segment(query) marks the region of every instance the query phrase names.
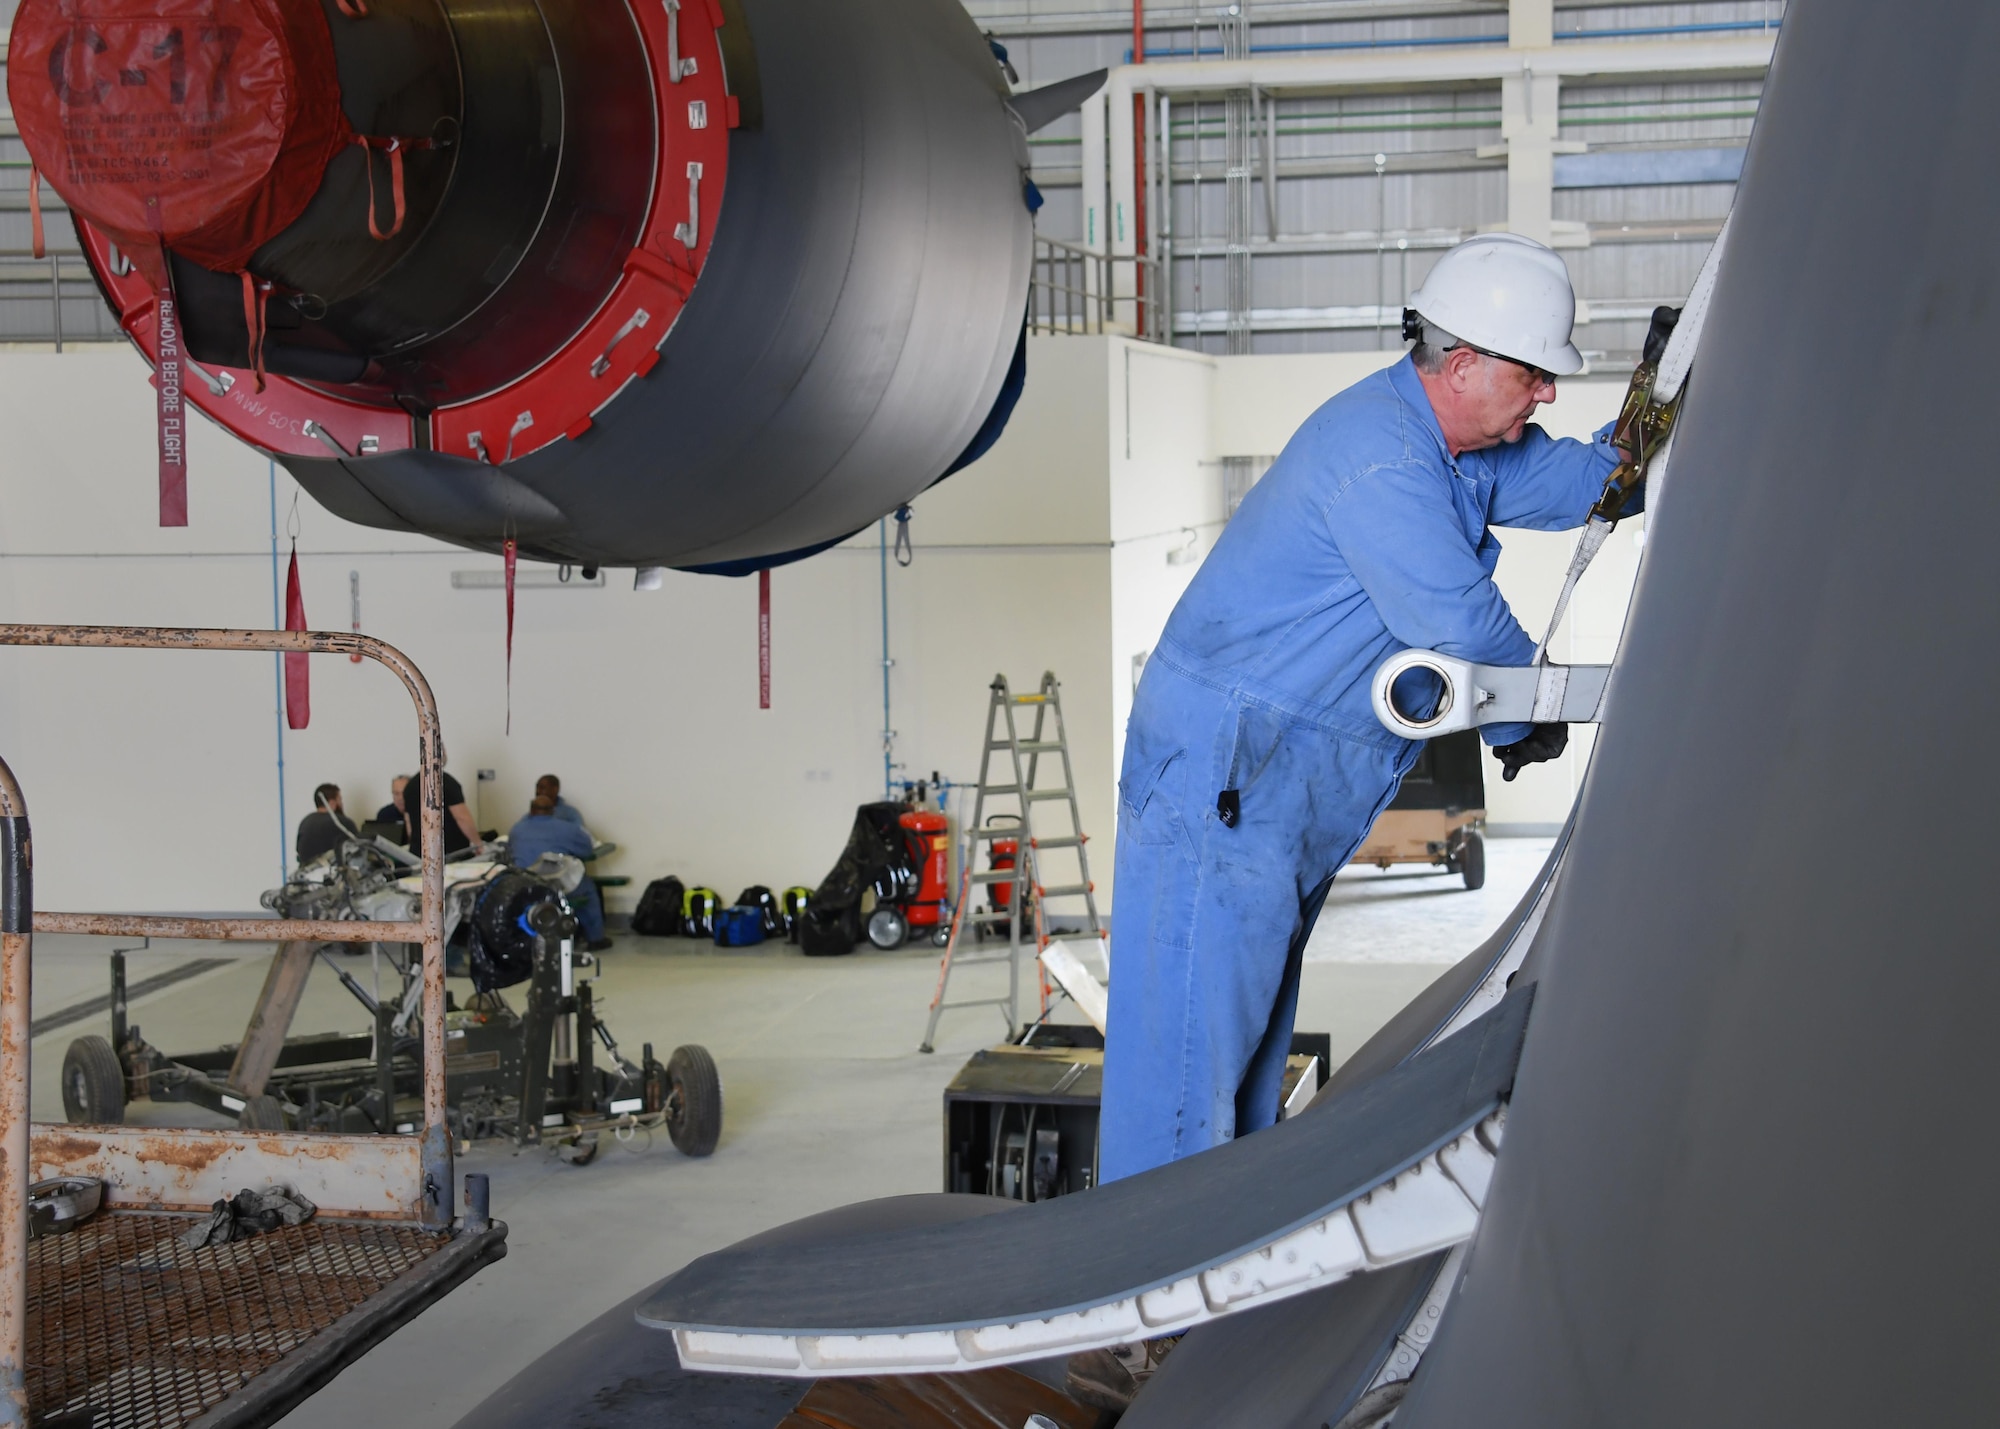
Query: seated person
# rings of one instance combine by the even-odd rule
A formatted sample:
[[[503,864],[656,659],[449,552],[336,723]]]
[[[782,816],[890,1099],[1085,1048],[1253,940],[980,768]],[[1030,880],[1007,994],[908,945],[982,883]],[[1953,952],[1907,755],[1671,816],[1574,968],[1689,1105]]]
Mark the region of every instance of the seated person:
[[[554,817],[583,828],[583,821],[577,810],[561,797],[561,782],[558,776],[546,774],[537,779],[535,794],[537,798],[546,796],[552,801]]]
[[[446,858],[469,848],[475,856],[485,850],[466,802],[462,785],[447,772],[442,774],[442,788],[445,817],[443,821],[443,853]],[[409,847],[421,852],[422,777],[420,773],[409,777],[402,794],[403,819],[409,835]],[[441,750],[441,764],[449,757]]]
[[[302,820],[297,831],[295,849],[297,862],[301,867],[329,852],[338,850],[345,839],[354,835],[339,816],[342,812],[342,797],[339,787],[330,783],[324,783],[316,788],[314,795],[314,810]]]
[[[538,792],[527,814],[511,828],[508,838],[508,859],[517,867],[528,868],[545,853],[556,852],[588,860],[594,845],[582,828],[558,817],[552,800]],[[569,897],[575,908],[587,951],[601,952],[613,946],[606,934],[601,896],[594,882],[585,876]]]
[[[404,822],[403,800],[405,789],[410,781],[410,775],[399,775],[392,777],[390,801],[379,810],[375,816],[375,822],[400,824]]]

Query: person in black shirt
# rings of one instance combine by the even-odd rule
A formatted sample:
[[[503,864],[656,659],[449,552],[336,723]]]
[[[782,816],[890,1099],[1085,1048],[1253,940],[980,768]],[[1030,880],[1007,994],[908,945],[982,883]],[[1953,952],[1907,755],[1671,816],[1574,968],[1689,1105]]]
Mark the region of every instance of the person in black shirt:
[[[445,817],[443,821],[443,853],[447,857],[469,848],[476,855],[484,851],[472,816],[466,804],[462,785],[447,772],[441,776]],[[403,791],[404,820],[409,833],[409,846],[414,850],[421,850],[422,773],[410,777]]]
[[[302,866],[340,847],[343,841],[352,835],[338,816],[343,812],[341,792],[337,785],[325,783],[315,789],[314,798],[315,809],[302,820],[297,831],[295,847],[297,863]]]
[[[406,787],[410,781],[410,776],[400,774],[392,778],[390,799],[375,816],[375,823],[400,823],[404,821],[403,798]]]

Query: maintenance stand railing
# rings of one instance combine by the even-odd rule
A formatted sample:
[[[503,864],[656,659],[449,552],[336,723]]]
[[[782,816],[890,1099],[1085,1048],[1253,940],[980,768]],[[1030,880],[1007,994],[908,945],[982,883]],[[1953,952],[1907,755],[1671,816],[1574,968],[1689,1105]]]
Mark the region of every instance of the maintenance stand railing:
[[[397,649],[361,634],[204,629],[0,625],[0,646],[299,652],[364,656],[386,666],[404,683],[418,711],[422,778],[420,919],[411,923],[192,918],[34,911],[28,809],[11,771],[0,760],[0,1429],[50,1422],[241,1429],[274,1423],[368,1349],[505,1251],[506,1226],[487,1217],[484,1177],[468,1177],[466,1217],[453,1222],[453,1147],[445,1118],[442,745],[435,699],[420,671]],[[423,946],[423,1120],[415,1136],[29,1124],[31,947],[33,932],[239,941],[416,942]],[[247,1240],[190,1249],[180,1238],[217,1201],[274,1183],[296,1190],[319,1208],[307,1223]],[[29,1242],[30,1183],[85,1177],[103,1182],[103,1209],[74,1229]]]

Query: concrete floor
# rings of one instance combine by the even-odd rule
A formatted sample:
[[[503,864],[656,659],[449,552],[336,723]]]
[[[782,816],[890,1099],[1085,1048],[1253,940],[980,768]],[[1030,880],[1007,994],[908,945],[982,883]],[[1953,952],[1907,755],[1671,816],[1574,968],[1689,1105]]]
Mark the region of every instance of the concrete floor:
[[[725,1133],[713,1158],[691,1162],[661,1139],[649,1149],[608,1146],[593,1165],[575,1169],[544,1153],[480,1144],[459,1165],[491,1174],[495,1215],[510,1225],[509,1254],[381,1346],[283,1422],[287,1429],[330,1429],[366,1422],[415,1429],[451,1425],[499,1384],[589,1319],[695,1257],[771,1226],[860,1199],[940,1188],[941,1090],[965,1059],[1000,1033],[999,1016],[986,1008],[948,1015],[932,1056],[917,1053],[937,964],[930,949],[812,961],[781,945],[720,953],[697,942],[621,936],[597,983],[599,1012],[633,1055],[649,1039],[662,1057],[680,1042],[702,1042],[718,1059],[726,1089]],[[1492,840],[1487,889],[1467,894],[1454,876],[1360,869],[1342,877],[1309,946],[1297,1026],[1331,1033],[1336,1063],[1500,920],[1543,860],[1548,840]],[[200,967],[218,948],[182,943],[132,955],[130,978],[182,977],[134,1001],[129,1015],[160,1048],[182,1051],[237,1040],[265,973],[263,954]],[[45,937],[36,943],[34,1016],[43,1023],[105,992],[107,942]],[[100,1012],[36,1037],[34,1109],[38,1120],[62,1120],[56,1070],[71,1038],[109,1026]],[[301,1031],[364,1030],[368,1018],[329,974],[315,976],[295,1026]],[[132,1121],[220,1124],[197,1110],[138,1103]],[[366,954],[349,964],[367,982]],[[971,972],[953,995],[974,991]]]
[[[1421,865],[1397,865],[1387,869],[1349,867],[1338,876],[1306,951],[1306,962],[1429,963],[1452,960],[1475,947],[1511,910],[1554,846],[1552,837],[1487,839],[1487,880],[1479,891],[1467,891],[1460,876]]]

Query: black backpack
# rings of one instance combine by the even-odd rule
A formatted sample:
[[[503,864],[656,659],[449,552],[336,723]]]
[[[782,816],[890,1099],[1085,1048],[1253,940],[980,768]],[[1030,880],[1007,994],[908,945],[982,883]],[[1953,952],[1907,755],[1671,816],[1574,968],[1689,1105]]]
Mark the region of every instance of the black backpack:
[[[683,909],[685,889],[681,879],[670,876],[651,881],[645,889],[632,916],[630,925],[633,932],[647,936],[679,936],[683,931]]]
[[[778,901],[770,888],[762,885],[755,885],[743,890],[735,901],[735,906],[753,906],[759,909],[764,933],[767,938],[779,936],[786,931],[786,923]]]

